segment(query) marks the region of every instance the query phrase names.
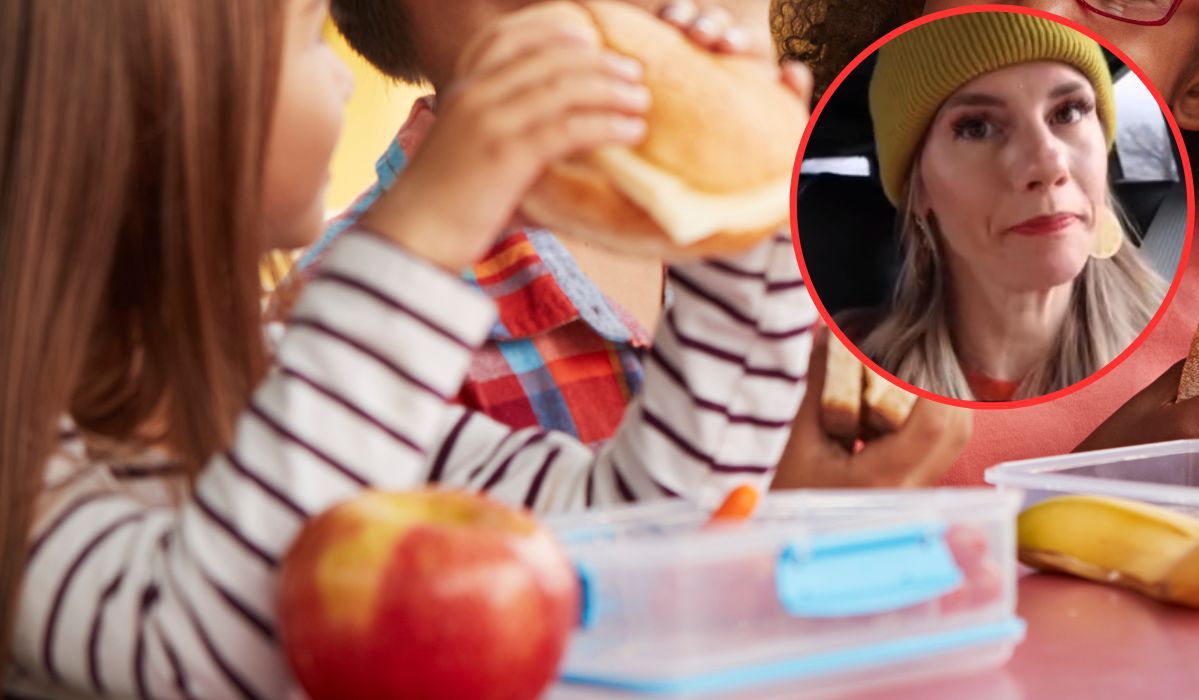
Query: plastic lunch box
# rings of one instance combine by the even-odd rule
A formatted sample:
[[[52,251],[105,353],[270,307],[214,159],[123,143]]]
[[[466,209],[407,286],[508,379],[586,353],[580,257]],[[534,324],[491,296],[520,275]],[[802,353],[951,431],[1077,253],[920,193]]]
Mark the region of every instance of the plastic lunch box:
[[[565,683],[636,693],[677,695],[725,695],[755,688],[786,688],[785,696],[975,670],[1003,663],[1023,636],[1024,624],[1015,614],[1014,516],[1021,496],[992,489],[941,489],[916,491],[796,492],[766,497],[750,522],[711,526],[706,511],[675,501],[549,520],[578,568],[583,590],[582,620],[562,666]]]
[[[1025,507],[1048,498],[1069,493],[1083,493],[1122,497],[1162,505],[1193,514],[1199,514],[1199,440],[1182,440],[1045,458],[1008,462],[993,467],[984,474],[986,481],[1001,487],[1021,490],[1026,494]]]

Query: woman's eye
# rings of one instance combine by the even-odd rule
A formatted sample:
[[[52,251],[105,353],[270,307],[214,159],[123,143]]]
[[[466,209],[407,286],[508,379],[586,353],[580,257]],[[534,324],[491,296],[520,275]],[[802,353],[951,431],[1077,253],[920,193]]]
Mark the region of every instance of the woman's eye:
[[[1052,116],[1052,123],[1061,125],[1074,123],[1079,121],[1094,108],[1093,104],[1080,101],[1075,101],[1063,105],[1056,110]]]
[[[984,140],[991,137],[995,132],[995,127],[991,122],[983,118],[977,117],[965,117],[955,122],[952,127],[955,138],[967,140]]]

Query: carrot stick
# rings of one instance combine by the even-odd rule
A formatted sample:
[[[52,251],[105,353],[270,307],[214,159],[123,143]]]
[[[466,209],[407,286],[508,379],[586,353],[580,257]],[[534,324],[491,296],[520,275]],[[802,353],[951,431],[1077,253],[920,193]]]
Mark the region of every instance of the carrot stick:
[[[759,497],[757,489],[749,484],[744,484],[731,490],[721,505],[712,513],[709,523],[737,521],[748,519],[752,514],[756,507]]]

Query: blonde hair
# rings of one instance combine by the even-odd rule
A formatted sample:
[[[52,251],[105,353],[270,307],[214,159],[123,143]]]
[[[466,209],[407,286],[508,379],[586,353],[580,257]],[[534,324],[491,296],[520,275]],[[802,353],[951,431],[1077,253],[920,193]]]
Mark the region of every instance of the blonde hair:
[[[896,224],[902,252],[901,268],[889,313],[860,345],[861,350],[886,370],[917,387],[948,397],[970,400],[975,398],[960,364],[954,343],[951,298],[943,237],[931,218],[924,227],[917,223],[919,193],[918,161],[912,168]],[[1109,259],[1090,258],[1072,286],[1070,309],[1051,350],[1049,360],[1021,381],[1013,399],[1031,398],[1065,388],[1093,374],[1120,354],[1145,328],[1159,306],[1167,287],[1164,281],[1144,263],[1137,248],[1125,244]],[[1109,190],[1108,201],[1125,231],[1130,228],[1117,202]]]

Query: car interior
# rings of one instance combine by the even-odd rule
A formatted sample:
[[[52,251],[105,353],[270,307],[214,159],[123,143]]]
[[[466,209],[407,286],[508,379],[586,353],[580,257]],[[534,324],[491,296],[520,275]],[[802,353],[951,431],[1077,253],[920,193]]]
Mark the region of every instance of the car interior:
[[[873,55],[848,76],[829,99],[808,140],[797,189],[797,227],[809,281],[831,315],[848,309],[884,307],[891,299],[899,270],[900,254],[895,229],[896,210],[886,198],[880,185],[867,94],[874,63]],[[1121,156],[1121,136],[1110,157],[1109,172],[1115,193],[1133,225],[1132,242],[1139,246],[1148,264],[1167,280],[1174,279],[1181,256],[1186,229],[1188,211],[1181,159],[1174,138],[1167,137],[1173,166],[1154,179],[1126,176]],[[1107,55],[1115,82],[1137,77],[1113,55]],[[1162,128],[1169,130],[1163,115]]]

